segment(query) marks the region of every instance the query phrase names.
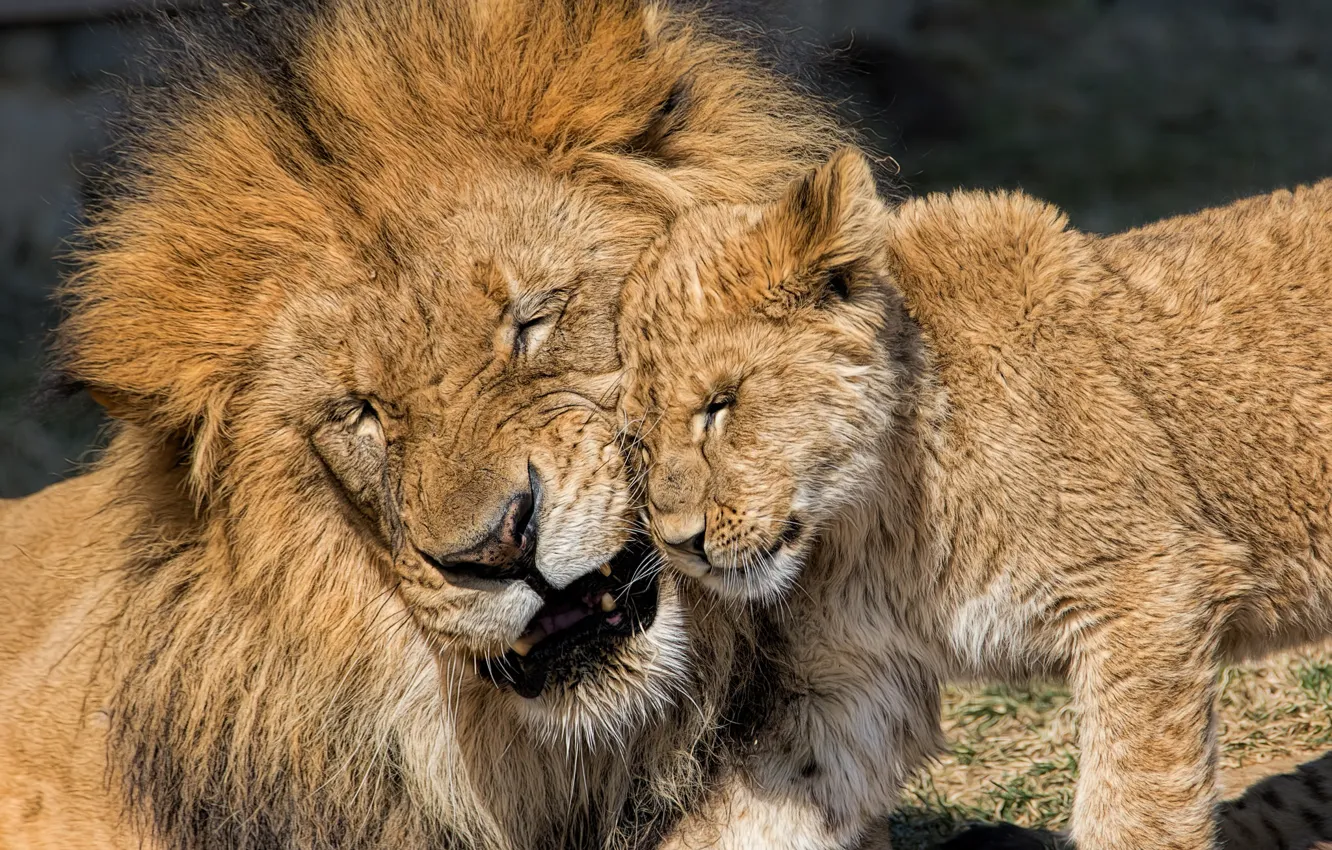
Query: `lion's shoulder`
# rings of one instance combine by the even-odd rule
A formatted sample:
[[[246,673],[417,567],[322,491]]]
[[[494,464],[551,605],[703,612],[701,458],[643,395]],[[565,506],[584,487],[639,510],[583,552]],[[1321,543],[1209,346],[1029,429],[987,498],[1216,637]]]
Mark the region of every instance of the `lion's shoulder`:
[[[118,803],[105,789],[101,726],[95,718],[102,702],[92,685],[105,640],[99,626],[107,620],[114,581],[124,557],[125,516],[107,472],[96,472],[61,482],[22,499],[0,500],[0,571],[6,588],[0,595],[0,724],[0,801],[0,836],[34,847],[80,846],[99,849],[139,846],[123,833]]]
[[[5,578],[5,592],[0,595],[0,657],[15,662],[1,667],[5,671],[25,669],[21,660],[31,647],[45,640],[51,625],[98,577],[112,574],[124,559],[125,511],[118,506],[111,473],[103,471],[68,479],[24,498],[0,501],[0,568]]]

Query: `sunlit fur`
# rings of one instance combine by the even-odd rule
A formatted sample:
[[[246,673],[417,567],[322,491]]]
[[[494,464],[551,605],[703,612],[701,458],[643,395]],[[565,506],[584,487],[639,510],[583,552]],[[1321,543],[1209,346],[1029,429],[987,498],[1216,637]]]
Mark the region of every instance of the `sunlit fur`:
[[[478,675],[523,629],[541,600],[522,582],[469,589],[446,582],[423,556],[467,549],[532,473],[542,484],[537,568],[557,588],[597,568],[629,539],[637,510],[614,436],[618,288],[634,259],[679,209],[698,202],[752,202],[771,196],[837,140],[829,121],[692,16],[621,0],[335,0],[325,4],[243,2],[180,53],[195,71],[149,102],[110,201],[87,232],[60,337],[61,368],[121,420],[105,457],[92,472],[0,508],[5,586],[0,609],[0,835],[29,847],[335,848],[625,846],[652,841],[704,787],[723,745],[718,718],[733,706],[732,671],[750,667],[734,621],[704,608],[688,616],[672,574],[662,576],[659,618],[611,657],[527,702]],[[528,339],[518,327],[537,316],[545,323]]]
[[[837,162],[790,187],[785,197],[770,206],[705,207],[682,217],[642,256],[623,293],[623,355],[629,382],[622,407],[647,470],[652,532],[660,544],[678,527],[706,532],[706,562],[701,564],[664,544],[662,550],[714,590],[741,599],[771,599],[790,589],[822,526],[863,497],[878,468],[878,436],[892,424],[905,366],[883,352],[898,350],[904,332],[891,288],[865,285],[863,278],[884,262],[884,216],[870,173],[860,156],[846,152]],[[823,288],[836,273],[857,287],[857,297],[846,301]],[[708,403],[720,396],[733,402],[707,425]]]
[[[789,677],[803,686],[785,713],[829,730],[812,763],[838,766],[838,777],[785,775],[837,823],[856,823],[848,809],[883,792],[871,782],[911,750],[934,717],[905,719],[882,708],[850,712],[848,696],[876,692],[883,669],[917,659],[922,677],[1067,675],[1080,710],[1081,767],[1071,830],[1081,850],[1204,850],[1214,843],[1215,679],[1224,661],[1322,638],[1332,627],[1332,182],[1251,199],[1108,238],[1077,233],[1057,209],[1020,194],[960,192],[884,207],[859,155],[839,153],[773,204],[697,212],[677,222],[645,257],[623,291],[627,419],[640,425],[635,441],[657,538],[722,519],[706,562],[663,548],[682,568],[717,586],[740,566],[745,580],[721,588],[763,599],[785,586],[771,614],[794,657]],[[792,558],[764,556],[787,515],[805,518]],[[722,387],[734,398],[725,419],[695,430],[689,425]],[[772,753],[805,738],[773,732]],[[894,748],[864,746],[889,727]]]
[[[823,570],[802,569],[808,557],[838,551],[819,541],[845,515],[869,500],[882,465],[880,439],[903,412],[917,347],[891,288],[882,284],[887,214],[862,155],[845,150],[767,205],[702,207],[678,219],[642,256],[622,290],[621,341],[625,380],[622,404],[631,448],[646,482],[651,530],[668,559],[732,602],[719,605],[741,617],[757,604],[781,661],[773,688],[783,699],[749,753],[745,771],[718,787],[704,803],[715,816],[684,825],[671,846],[767,847],[795,850],[853,847],[867,826],[890,812],[907,777],[940,747],[937,654],[917,637],[882,618],[886,593],[859,551]],[[664,544],[675,525],[706,528],[706,562]],[[700,429],[697,418],[720,392],[733,400],[724,416]],[[799,523],[800,534],[768,555],[790,522]]]

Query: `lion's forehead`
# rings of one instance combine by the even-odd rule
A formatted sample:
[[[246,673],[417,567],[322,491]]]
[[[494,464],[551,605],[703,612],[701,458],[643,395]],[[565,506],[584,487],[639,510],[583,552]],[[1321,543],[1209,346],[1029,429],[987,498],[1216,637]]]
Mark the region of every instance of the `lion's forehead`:
[[[325,348],[329,357],[351,385],[348,390],[381,397],[387,402],[428,408],[488,396],[488,402],[512,409],[565,392],[604,394],[602,375],[619,369],[613,331],[614,287],[604,281],[581,279],[560,296],[567,305],[559,310],[558,326],[535,356],[519,362],[503,352],[505,328],[515,322],[509,293],[493,294],[471,282],[409,284],[383,289],[366,288],[347,312],[345,325],[336,331],[344,345]],[[537,299],[550,287],[533,286]],[[294,356],[309,356],[303,350]]]

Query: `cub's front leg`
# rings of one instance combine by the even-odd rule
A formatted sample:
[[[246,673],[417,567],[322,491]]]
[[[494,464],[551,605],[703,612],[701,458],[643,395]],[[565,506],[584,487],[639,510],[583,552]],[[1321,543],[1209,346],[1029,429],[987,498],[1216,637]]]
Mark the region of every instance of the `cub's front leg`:
[[[1073,670],[1073,690],[1081,712],[1080,735],[1081,761],[1070,832],[1079,850],[1210,850],[1214,846],[1215,756],[1213,717],[1218,666],[1215,660],[1213,633],[1201,617],[1177,609],[1167,616],[1165,606],[1154,614],[1128,613],[1112,619],[1087,640]]]
[[[669,850],[843,850],[858,847],[866,829],[892,811],[904,782],[926,759],[941,750],[938,678],[914,658],[880,656],[846,648],[810,646],[781,660],[777,685],[760,696],[765,702],[726,776],[700,811],[687,816],[663,846]]]

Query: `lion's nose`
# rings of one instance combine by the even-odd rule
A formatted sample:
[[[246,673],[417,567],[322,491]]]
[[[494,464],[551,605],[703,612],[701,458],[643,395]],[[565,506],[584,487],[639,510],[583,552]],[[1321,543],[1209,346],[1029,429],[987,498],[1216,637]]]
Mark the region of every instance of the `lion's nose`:
[[[498,514],[490,529],[479,543],[467,549],[446,554],[422,553],[453,584],[468,585],[473,580],[515,580],[527,578],[532,568],[538,525],[535,494],[530,490],[512,496]]]

